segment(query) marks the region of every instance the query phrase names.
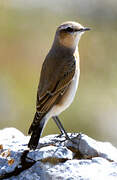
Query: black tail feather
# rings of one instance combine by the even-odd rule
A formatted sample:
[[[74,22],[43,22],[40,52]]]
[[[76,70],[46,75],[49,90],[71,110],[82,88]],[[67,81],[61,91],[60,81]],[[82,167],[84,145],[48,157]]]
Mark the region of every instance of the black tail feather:
[[[37,127],[36,128],[33,132],[29,141],[28,146],[29,148],[34,150],[34,148],[35,150],[38,145],[38,142],[40,138],[42,131],[43,127],[39,127],[41,126]]]
[[[30,149],[36,149],[36,148],[38,144],[38,142],[42,133],[43,128],[45,123],[45,118],[41,116],[36,112],[34,118],[33,122],[30,127],[28,133],[29,134],[33,133],[32,134],[31,137],[29,141],[28,146]]]

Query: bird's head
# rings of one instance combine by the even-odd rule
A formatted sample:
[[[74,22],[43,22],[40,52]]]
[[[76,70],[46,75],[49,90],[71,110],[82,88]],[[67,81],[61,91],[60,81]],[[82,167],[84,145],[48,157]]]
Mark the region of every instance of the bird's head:
[[[69,22],[65,22],[60,25],[57,29],[56,33],[55,40],[59,41],[60,45],[62,45],[69,48],[75,48],[77,46],[81,36],[84,32],[90,30],[90,28],[85,27],[80,24],[76,22],[68,21]]]

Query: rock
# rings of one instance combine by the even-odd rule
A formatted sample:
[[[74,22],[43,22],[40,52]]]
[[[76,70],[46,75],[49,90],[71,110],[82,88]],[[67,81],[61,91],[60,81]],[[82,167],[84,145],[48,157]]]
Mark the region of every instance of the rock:
[[[0,179],[17,180],[17,179],[24,180],[84,180],[117,180],[117,149],[109,143],[105,142],[100,142],[93,139],[84,134],[72,133],[74,134],[68,133],[71,140],[66,140],[64,136],[53,135],[49,135],[40,139],[39,145],[35,151],[31,150],[31,151],[27,148],[27,144],[29,140],[30,136],[25,136],[18,130],[14,128],[7,128],[0,131]]]

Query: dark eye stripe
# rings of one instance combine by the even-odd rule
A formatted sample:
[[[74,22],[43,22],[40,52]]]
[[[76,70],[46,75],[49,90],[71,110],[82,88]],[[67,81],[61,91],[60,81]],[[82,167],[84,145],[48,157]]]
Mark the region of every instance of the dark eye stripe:
[[[65,29],[67,30],[65,31],[70,32],[74,32],[74,29],[70,27],[69,27]]]
[[[60,30],[62,31],[71,33],[69,32],[73,33],[72,32],[82,31],[82,28],[80,29],[69,27],[68,27],[65,29]]]
[[[71,27],[67,27],[67,28],[63,30],[66,32],[75,32],[83,30],[81,29],[76,29]]]
[[[74,29],[71,27],[67,27],[66,29],[62,29],[61,31],[66,32],[74,32]]]

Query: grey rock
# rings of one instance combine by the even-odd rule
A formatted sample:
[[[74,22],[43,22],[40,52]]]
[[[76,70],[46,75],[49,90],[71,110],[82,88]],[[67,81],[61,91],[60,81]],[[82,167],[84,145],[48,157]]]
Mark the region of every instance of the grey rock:
[[[42,160],[50,158],[61,159],[73,159],[73,155],[74,153],[65,147],[59,146],[59,148],[54,146],[45,146],[47,147],[42,147],[39,152],[39,150],[34,150],[36,151],[29,152],[28,157],[30,158],[34,157],[33,158],[35,161]]]
[[[38,147],[35,151],[31,150],[31,151],[27,148],[27,144],[29,140],[30,136],[25,136],[18,130],[14,128],[7,128],[0,131],[0,179],[18,180],[79,180],[117,180],[117,149],[108,142],[100,142],[93,139],[84,134],[72,133],[74,134],[68,133],[71,141],[65,139],[64,135],[60,136],[56,135],[49,135],[40,139]]]
[[[60,164],[57,165],[46,169],[45,167],[45,179],[48,180],[55,180],[53,179],[60,180],[64,180],[62,179],[68,180],[72,180],[70,179],[77,180],[106,180],[117,179],[117,164],[115,165],[102,158],[95,158],[92,160],[77,160],[75,159],[71,161],[69,160],[65,162],[66,163],[60,165]],[[112,171],[115,172],[112,176]]]

